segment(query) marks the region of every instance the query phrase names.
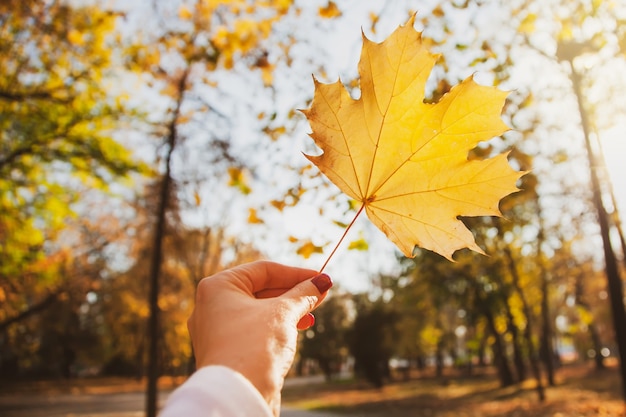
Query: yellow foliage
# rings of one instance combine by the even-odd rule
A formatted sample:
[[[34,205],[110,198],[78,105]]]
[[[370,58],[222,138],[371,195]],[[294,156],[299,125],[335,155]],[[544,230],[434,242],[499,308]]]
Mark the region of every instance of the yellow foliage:
[[[323,248],[319,246],[316,245],[310,241],[307,241],[297,249],[297,254],[300,255],[306,259],[311,258],[309,257],[315,253],[323,253]]]
[[[68,33],[67,37],[69,41],[73,44],[78,46],[82,46],[84,43],[83,33],[82,35],[78,30],[74,29],[70,29]]]
[[[192,12],[189,9],[189,8],[183,5],[183,6],[180,7],[179,12],[179,17],[184,20],[188,20],[192,18],[193,16]]]
[[[286,128],[285,126],[281,126],[274,128],[268,127],[263,128],[263,132],[269,136],[271,140],[275,141],[276,140],[286,133]]]
[[[572,23],[568,21],[561,21],[561,30],[558,34],[558,40],[561,41],[569,41],[573,39],[574,37],[574,32],[573,34],[574,29]]]
[[[372,33],[376,33],[376,27],[379,21],[379,17],[380,18],[378,14],[371,12],[370,11],[369,17],[371,22],[370,29]]]
[[[429,324],[420,331],[419,335],[419,339],[423,341],[427,348],[434,349],[441,338],[443,333],[442,330]]]
[[[530,13],[522,20],[518,28],[519,33],[520,32],[529,34],[534,32],[535,30],[535,24],[537,16],[536,14]]]
[[[520,329],[525,329],[527,322],[527,318],[525,314],[523,309],[524,307],[523,302],[519,294],[515,293],[509,297],[507,301],[510,309],[513,316],[514,324]]]
[[[253,224],[262,224],[265,222],[260,218],[258,217],[256,209],[252,208],[249,209],[248,223]]]
[[[201,30],[209,30],[213,46],[218,49],[221,64],[227,69],[231,69],[237,57],[249,53],[258,48],[261,41],[269,36],[272,30],[273,24],[285,14],[293,4],[293,0],[279,0],[250,2],[239,0],[228,1],[210,0],[197,3],[195,13],[196,18],[194,24]],[[268,86],[273,81],[271,73],[273,69],[271,65],[251,65],[258,66],[262,69],[263,82]],[[214,15],[217,11],[226,18],[217,26],[211,28]]]
[[[334,1],[328,1],[327,5],[323,7],[320,7],[318,12],[319,12],[320,17],[330,19],[341,16],[341,12]]]
[[[350,242],[349,246],[348,247],[349,250],[356,250],[365,251],[369,249],[369,247],[368,243],[365,239],[361,238],[360,239]]]
[[[494,319],[494,324],[497,332],[501,334],[503,334],[506,332],[508,324],[507,325],[507,320],[505,317],[501,316],[496,316]]]
[[[261,71],[261,74],[263,82],[266,87],[271,86],[273,82],[273,73],[275,66],[273,65],[267,64],[269,65],[264,65],[260,67]]]
[[[272,200],[271,199],[270,204],[278,210],[280,211],[284,211],[283,210],[287,204],[286,203],[284,200]]]
[[[313,129],[311,136],[324,153],[318,156],[307,156],[329,179],[350,197],[361,202],[370,220],[394,242],[406,256],[411,257],[416,245],[436,252],[451,260],[454,251],[466,247],[482,254],[472,234],[457,217],[464,216],[500,215],[498,205],[501,198],[517,190],[516,183],[523,173],[512,170],[504,154],[491,159],[467,161],[468,152],[480,142],[501,134],[508,129],[500,117],[507,93],[492,87],[479,86],[470,77],[433,104],[423,102],[425,85],[437,58],[422,45],[421,34],[413,29],[414,16],[379,45],[364,38],[359,70],[361,77],[361,97],[354,101],[339,81],[332,84],[315,83],[315,93],[311,108],[304,111]]]
[[[579,318],[581,322],[588,326],[589,325],[593,322],[594,318],[593,314],[589,310],[589,309],[579,306],[578,305],[576,310],[577,310]]]
[[[436,17],[441,18],[445,16],[445,13],[441,5],[437,5],[432,11],[432,15]]]
[[[250,194],[251,190],[247,183],[243,170],[241,168],[232,166],[228,168],[229,180],[229,186],[235,187],[239,189],[243,194]]]
[[[21,155],[14,159],[10,158],[1,166],[0,179],[0,275],[17,279],[27,275],[40,281],[27,284],[22,296],[31,298],[39,284],[53,285],[63,277],[58,271],[65,261],[63,251],[50,253],[56,235],[66,227],[68,218],[73,216],[71,204],[76,196],[66,182],[53,183],[55,167],[47,161],[62,160],[73,176],[89,187],[106,188],[105,182],[93,174],[110,170],[121,174],[133,165],[130,154],[122,145],[108,136],[115,122],[121,98],[109,96],[103,79],[112,53],[107,43],[113,18],[105,12],[90,7],[67,10],[56,3],[46,8],[46,13],[42,13],[43,4],[26,0],[6,16],[5,27],[11,29],[0,33],[0,43],[8,48],[0,57],[0,88],[15,95],[0,102],[0,112],[5,116],[0,125],[0,146],[6,154]],[[9,304],[19,305],[20,301],[14,297]],[[49,249],[43,246],[44,240],[50,243]],[[40,18],[50,25],[38,24]]]

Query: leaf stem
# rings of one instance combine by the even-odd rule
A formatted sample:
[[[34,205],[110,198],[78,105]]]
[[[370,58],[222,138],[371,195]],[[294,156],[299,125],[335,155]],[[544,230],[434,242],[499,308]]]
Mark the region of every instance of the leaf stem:
[[[348,232],[354,224],[357,219],[365,207],[366,202],[363,202],[362,206],[360,208],[350,223],[346,228],[346,229],[336,245],[323,265],[318,273],[322,273],[325,268],[335,253],[346,236]]]

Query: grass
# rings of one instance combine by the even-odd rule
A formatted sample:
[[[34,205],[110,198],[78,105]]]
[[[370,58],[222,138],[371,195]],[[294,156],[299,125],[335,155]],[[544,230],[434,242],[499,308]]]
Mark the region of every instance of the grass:
[[[500,388],[494,375],[487,374],[469,377],[452,374],[441,378],[426,376],[404,382],[393,382],[378,390],[355,381],[321,384],[315,386],[286,388],[283,393],[283,403],[295,408],[330,412],[349,416],[396,417],[404,416],[461,417],[492,417],[499,416],[522,417],[583,417],[600,416],[609,417],[626,416],[626,408],[621,396],[621,384],[617,370],[613,367],[602,371],[596,371],[585,366],[580,365],[561,368],[557,373],[556,386],[546,388],[546,401],[539,403],[533,380],[505,388]]]

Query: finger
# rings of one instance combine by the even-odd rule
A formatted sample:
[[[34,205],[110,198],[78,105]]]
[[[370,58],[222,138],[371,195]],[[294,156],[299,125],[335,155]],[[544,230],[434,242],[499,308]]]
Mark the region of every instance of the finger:
[[[260,299],[277,297],[283,294],[292,288],[269,288],[271,289],[262,290],[254,294],[255,297]]]
[[[289,289],[302,282],[311,278],[317,274],[315,270],[293,267],[267,261],[257,261],[250,263],[244,264],[221,273],[217,275],[224,279],[232,280],[239,283],[240,287],[251,294],[256,294],[262,291],[273,289]]]
[[[331,278],[325,274],[318,274],[318,275],[297,285],[279,297],[281,300],[288,301],[290,305],[290,309],[294,314],[297,320],[299,320],[318,306],[326,296],[333,283]]]

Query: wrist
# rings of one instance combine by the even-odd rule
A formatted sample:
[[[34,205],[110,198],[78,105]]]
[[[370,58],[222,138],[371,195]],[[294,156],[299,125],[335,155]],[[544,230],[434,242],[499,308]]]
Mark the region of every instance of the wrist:
[[[199,369],[209,366],[224,366],[238,373],[247,379],[272,408],[277,397],[280,403],[280,394],[283,384],[283,376],[276,372],[272,372],[271,367],[266,364],[264,360],[244,357],[234,357],[231,355],[218,355],[213,357],[209,356],[197,359],[196,366]]]

